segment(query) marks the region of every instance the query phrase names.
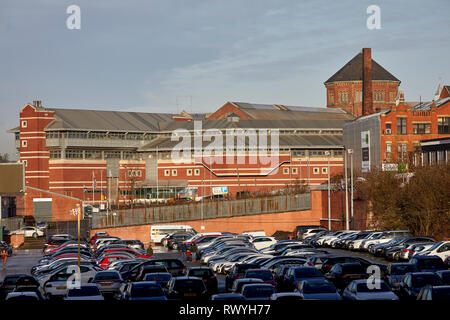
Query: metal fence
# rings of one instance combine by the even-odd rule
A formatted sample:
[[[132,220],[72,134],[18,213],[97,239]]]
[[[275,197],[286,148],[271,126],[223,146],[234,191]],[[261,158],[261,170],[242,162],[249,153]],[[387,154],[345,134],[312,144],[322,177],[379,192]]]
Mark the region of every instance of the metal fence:
[[[273,196],[261,198],[256,198],[226,201],[218,201],[198,202],[180,205],[164,206],[124,210],[106,214],[104,213],[94,214],[92,218],[92,229],[98,228],[120,226],[126,226],[175,222],[206,219],[221,218],[291,211],[299,211],[311,209],[311,194],[304,194]]]

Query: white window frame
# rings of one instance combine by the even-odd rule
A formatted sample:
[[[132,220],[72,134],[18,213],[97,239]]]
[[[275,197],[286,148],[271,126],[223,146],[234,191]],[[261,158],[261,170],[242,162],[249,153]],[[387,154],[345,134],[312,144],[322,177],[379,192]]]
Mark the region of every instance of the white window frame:
[[[21,145],[23,147],[27,147],[27,140],[22,140]]]

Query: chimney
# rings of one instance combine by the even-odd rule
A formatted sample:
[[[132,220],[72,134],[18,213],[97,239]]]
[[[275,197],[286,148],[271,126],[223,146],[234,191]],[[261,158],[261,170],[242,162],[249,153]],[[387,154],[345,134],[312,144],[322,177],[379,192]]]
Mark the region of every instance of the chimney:
[[[362,115],[366,115],[371,114],[373,109],[373,101],[372,78],[372,67],[371,48],[362,48],[363,60],[363,92]]]
[[[41,108],[42,106],[42,104],[40,100],[35,100],[34,102],[33,100],[33,105],[37,108]]]

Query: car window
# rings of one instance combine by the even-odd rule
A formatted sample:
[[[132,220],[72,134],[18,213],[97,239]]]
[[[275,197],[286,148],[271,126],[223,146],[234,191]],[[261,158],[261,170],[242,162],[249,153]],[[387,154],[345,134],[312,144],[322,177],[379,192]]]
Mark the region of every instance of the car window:
[[[356,288],[357,292],[365,293],[376,292],[387,292],[391,291],[387,285],[383,282],[379,283],[379,285],[371,285],[370,288],[367,282],[362,282],[364,283],[358,283]]]
[[[153,297],[164,296],[164,292],[163,291],[159,285],[141,285],[137,284],[139,285],[134,285],[131,287],[130,294],[133,297],[139,298],[140,297]]]

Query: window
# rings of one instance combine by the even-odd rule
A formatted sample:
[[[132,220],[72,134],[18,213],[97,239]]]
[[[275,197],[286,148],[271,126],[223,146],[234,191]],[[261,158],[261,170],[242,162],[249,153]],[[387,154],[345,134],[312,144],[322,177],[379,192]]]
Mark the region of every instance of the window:
[[[450,128],[450,117],[438,117],[438,133],[441,134],[446,134],[450,133],[449,126]]]
[[[293,154],[294,156],[298,156],[303,157],[307,154],[306,153],[305,151],[294,151]]]
[[[200,175],[200,169],[195,169],[194,172],[195,175],[198,176]]]
[[[65,155],[66,158],[71,159],[82,159],[83,157],[83,151],[81,150],[72,150],[68,149],[70,150],[66,150]]]
[[[329,104],[334,104],[334,93],[330,93],[329,98]]]
[[[20,140],[20,134],[21,133],[17,132],[15,134],[15,140]]]
[[[172,176],[177,176],[177,170],[172,170]]]
[[[187,174],[188,176],[192,176],[192,169],[187,169]]]
[[[22,128],[26,128],[27,126],[27,121],[22,121]]]
[[[374,101],[384,101],[384,92],[382,91],[375,91],[374,94]]]
[[[430,123],[413,123],[413,134],[430,134],[430,127],[431,127]]]
[[[322,174],[327,174],[327,169],[328,168],[324,167],[322,169]]]
[[[319,168],[313,168],[313,173],[315,174],[319,174],[320,171]]]
[[[391,149],[391,143],[387,143],[386,146],[386,151],[387,153],[391,153],[392,152]]]
[[[398,160],[403,162],[406,161],[407,149],[407,144],[405,143],[399,143],[398,146]]]
[[[120,159],[121,156],[120,151],[105,151],[104,155],[106,159],[107,158],[111,158]]]
[[[27,140],[22,140],[22,147],[27,147]]]
[[[390,92],[389,95],[389,101],[391,102],[395,102],[396,94],[395,92]]]
[[[85,158],[88,159],[101,159],[102,157],[102,152],[97,150],[86,150],[85,153]]]
[[[342,103],[348,103],[349,99],[349,93],[347,92],[340,92],[339,95],[339,102]]]
[[[391,123],[386,123],[386,129],[385,134],[387,135],[391,135],[392,131],[391,133]]]
[[[406,135],[407,133],[407,118],[405,117],[398,117],[397,120],[397,134],[400,135]]]
[[[292,168],[292,174],[298,174],[298,168]]]
[[[164,170],[164,176],[170,176],[170,170]]]
[[[50,159],[57,159],[61,158],[61,150],[50,150]]]
[[[289,174],[289,168],[283,168],[283,174]]]
[[[25,167],[27,167],[27,160],[23,160],[22,162],[23,162]]]

